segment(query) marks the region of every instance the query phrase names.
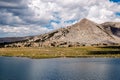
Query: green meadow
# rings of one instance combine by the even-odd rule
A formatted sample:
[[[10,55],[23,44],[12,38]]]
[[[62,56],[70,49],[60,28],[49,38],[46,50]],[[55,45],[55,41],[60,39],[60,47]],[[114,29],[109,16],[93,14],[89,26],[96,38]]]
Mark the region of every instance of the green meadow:
[[[32,47],[16,48],[0,48],[0,56],[16,57],[21,57],[36,58],[40,59],[43,58],[56,58],[65,57],[63,58],[70,57],[74,58],[79,57],[109,57],[120,58],[120,46],[110,46],[104,47],[106,46],[98,47],[91,47],[87,46],[89,47],[43,47],[45,48],[41,47]]]

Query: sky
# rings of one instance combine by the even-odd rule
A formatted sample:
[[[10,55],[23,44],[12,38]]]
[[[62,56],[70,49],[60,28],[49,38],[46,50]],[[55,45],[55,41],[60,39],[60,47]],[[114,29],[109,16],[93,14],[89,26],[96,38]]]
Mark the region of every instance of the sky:
[[[115,22],[120,22],[120,0],[0,0],[0,37],[13,37],[28,36],[37,35],[49,32],[50,31],[63,27],[65,27],[73,24],[79,21],[84,18],[87,18],[97,23],[110,22],[110,21]]]

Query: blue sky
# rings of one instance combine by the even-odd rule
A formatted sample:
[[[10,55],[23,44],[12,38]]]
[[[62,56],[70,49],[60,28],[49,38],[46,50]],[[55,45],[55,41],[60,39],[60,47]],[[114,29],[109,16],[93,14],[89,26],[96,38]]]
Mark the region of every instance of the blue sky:
[[[0,0],[0,37],[11,37],[26,36],[37,35],[49,32],[50,31],[63,27],[65,27],[73,24],[79,21],[84,18],[87,18],[98,23],[102,23],[108,21],[115,21],[119,22],[120,20],[120,0],[80,0],[40,0]]]
[[[120,2],[120,0],[109,0],[115,2]]]

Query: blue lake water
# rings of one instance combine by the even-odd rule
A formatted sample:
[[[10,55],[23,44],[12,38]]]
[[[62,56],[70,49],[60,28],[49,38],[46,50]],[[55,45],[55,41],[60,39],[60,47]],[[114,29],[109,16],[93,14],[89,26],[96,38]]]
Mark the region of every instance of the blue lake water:
[[[0,80],[120,80],[120,59],[118,58],[63,58],[45,59],[31,59],[25,58],[7,57],[0,57]]]

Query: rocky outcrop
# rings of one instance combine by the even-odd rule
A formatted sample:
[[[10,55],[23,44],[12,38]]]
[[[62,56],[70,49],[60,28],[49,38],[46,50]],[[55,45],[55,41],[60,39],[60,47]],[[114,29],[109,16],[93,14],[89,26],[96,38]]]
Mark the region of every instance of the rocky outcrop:
[[[118,44],[120,43],[120,23],[106,22],[108,23],[98,24],[93,22],[85,18],[83,19],[79,22],[73,25],[69,26],[68,27],[59,29],[48,33],[36,36],[30,37],[28,40],[24,41],[17,42],[10,44],[5,45],[5,47],[49,47],[47,46],[52,47],[64,47],[81,46],[89,46],[89,45],[93,46],[104,45],[108,45],[113,44],[111,45]]]
[[[115,36],[120,37],[120,22],[108,22],[101,24],[108,33]]]

